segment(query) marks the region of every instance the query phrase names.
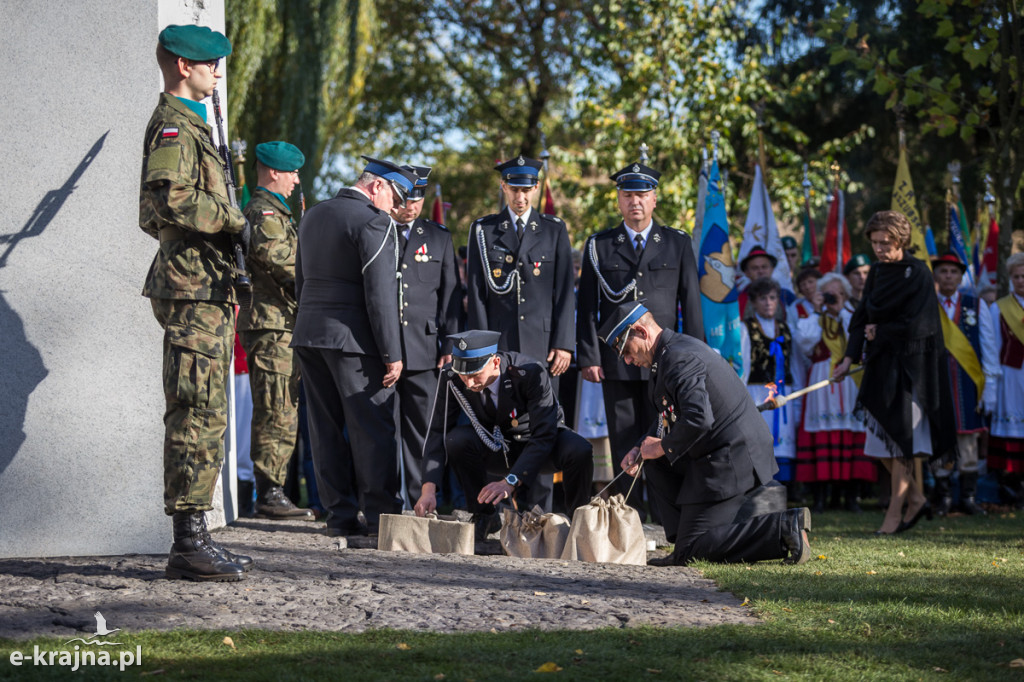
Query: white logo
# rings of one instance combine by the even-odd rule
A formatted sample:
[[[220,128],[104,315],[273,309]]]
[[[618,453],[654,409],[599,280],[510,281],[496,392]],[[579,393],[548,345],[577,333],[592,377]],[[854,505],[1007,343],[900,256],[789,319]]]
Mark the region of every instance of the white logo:
[[[459,346],[460,350],[464,350],[463,351],[467,349],[468,345],[465,339],[461,339],[459,342]]]
[[[632,169],[634,173],[638,173],[640,170],[640,168],[638,164],[634,164],[633,168]]]
[[[517,163],[518,165],[522,166],[526,163],[525,162],[524,158],[520,155],[518,158]]]
[[[115,658],[109,650],[84,648],[77,643],[72,650],[41,650],[37,643],[30,654],[17,650],[11,651],[9,661],[12,666],[20,667],[26,663],[30,663],[35,666],[51,666],[68,667],[73,672],[84,666],[100,666],[117,667],[123,672],[127,666],[142,666],[141,645],[137,645],[135,650],[119,650]],[[94,615],[96,622],[96,631],[90,635],[90,639],[76,638],[66,641],[64,647],[75,641],[82,642],[84,646],[123,646],[119,642],[100,640],[120,630],[120,628],[108,629],[106,620],[98,610]]]

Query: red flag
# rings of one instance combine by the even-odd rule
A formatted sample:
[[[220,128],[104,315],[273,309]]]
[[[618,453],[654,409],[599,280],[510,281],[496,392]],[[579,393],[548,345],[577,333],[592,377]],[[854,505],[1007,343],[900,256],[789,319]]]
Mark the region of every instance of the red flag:
[[[981,261],[981,265],[978,283],[979,287],[992,285],[995,286],[997,281],[998,263],[998,248],[999,226],[994,216],[990,220],[990,225]]]
[[[440,185],[436,185],[436,192],[432,207],[432,220],[437,223],[443,225],[445,224],[445,214],[444,205],[441,199]]]
[[[829,211],[821,257],[820,272],[825,273],[834,271],[841,272],[844,262],[852,256],[849,232],[846,224],[843,204],[844,198],[842,193],[837,187],[834,192]],[[840,248],[840,238],[843,242]]]
[[[544,184],[544,208],[543,213],[556,216],[555,209],[550,183],[547,177],[545,177]]]

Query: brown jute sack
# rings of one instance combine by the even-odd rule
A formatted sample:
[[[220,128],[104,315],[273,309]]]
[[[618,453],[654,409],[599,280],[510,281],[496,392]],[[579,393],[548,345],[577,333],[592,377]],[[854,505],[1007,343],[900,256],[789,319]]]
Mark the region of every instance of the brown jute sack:
[[[623,495],[617,493],[606,501],[599,497],[594,497],[590,503],[575,510],[564,550],[561,555],[562,559],[621,564],[646,565],[646,542],[641,521],[637,512],[625,502]]]
[[[499,536],[502,547],[508,556],[523,558],[560,558],[569,532],[569,521],[564,515],[552,513],[544,513],[540,506],[535,506],[533,510],[520,513],[512,509],[503,509],[502,514],[502,525]]]
[[[473,524],[459,521],[450,516],[429,515],[425,517],[417,517],[409,510],[401,515],[381,514],[377,549],[389,551],[402,551],[416,553],[447,553],[467,555],[473,555],[475,551]]]

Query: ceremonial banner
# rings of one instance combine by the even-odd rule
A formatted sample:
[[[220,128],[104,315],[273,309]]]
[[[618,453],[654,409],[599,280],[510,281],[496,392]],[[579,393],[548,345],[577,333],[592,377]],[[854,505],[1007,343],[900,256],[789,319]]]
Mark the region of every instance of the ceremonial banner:
[[[949,244],[950,250],[956,254],[960,261],[968,266],[961,281],[960,290],[972,292],[975,290],[975,284],[967,253],[959,215],[957,205],[949,203]]]
[[[978,281],[980,287],[997,285],[999,225],[994,215],[990,217],[990,224],[984,247]]]
[[[440,184],[436,184],[436,192],[432,207],[432,215],[431,219],[438,224],[445,225],[445,206],[442,201],[441,188]]]
[[[698,178],[698,192],[696,208],[696,215],[692,232],[692,242],[697,248],[693,249],[695,259],[699,265],[701,259],[699,247],[701,243],[703,228],[703,224],[708,184],[708,174],[706,158],[701,166]]]
[[[926,244],[926,248],[929,259],[937,257],[937,247],[935,241],[933,232],[931,227],[927,225],[925,238]]]
[[[754,247],[759,247],[777,259],[772,278],[779,283],[783,293],[781,304],[786,307],[795,301],[791,273],[785,251],[782,245],[771,203],[760,165],[755,166],[755,178],[749,207],[744,229],[744,235],[739,254],[740,263]]]
[[[916,204],[916,197],[913,186],[906,157],[905,148],[900,146],[898,168],[893,193],[891,208],[904,214],[910,222],[912,229],[911,245],[917,247],[916,253],[920,255],[928,253],[925,235],[926,231],[919,214]],[[931,267],[930,259],[922,258],[927,264]]]
[[[801,263],[806,263],[813,257],[819,257],[819,250],[816,232],[816,228],[811,211],[809,191],[805,195],[805,209],[803,220],[804,230],[802,242],[801,257]]]
[[[736,276],[736,266],[729,237],[728,223],[721,189],[718,163],[715,159],[711,164],[705,202],[699,251],[698,274],[701,290],[701,303],[707,343],[732,365],[739,375],[744,372],[741,354],[741,334]]]
[[[830,272],[841,272],[846,260],[852,256],[849,233],[846,228],[845,217],[844,193],[837,186],[834,190],[830,206],[821,258],[820,270],[823,274]]]
[[[552,215],[556,215],[555,210],[555,205],[554,203],[549,180],[545,173],[544,184],[544,207],[542,213]]]

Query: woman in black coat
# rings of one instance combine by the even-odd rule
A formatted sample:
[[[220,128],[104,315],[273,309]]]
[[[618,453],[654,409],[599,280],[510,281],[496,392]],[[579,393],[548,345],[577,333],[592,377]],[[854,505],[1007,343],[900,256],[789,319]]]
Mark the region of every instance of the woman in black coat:
[[[863,358],[865,368],[856,407],[867,428],[866,455],[880,458],[891,474],[891,500],[878,535],[890,534],[910,529],[923,516],[932,516],[928,501],[914,481],[913,457],[955,457],[956,439],[948,381],[939,307],[930,270],[925,262],[911,256],[911,224],[901,212],[884,211],[876,213],[864,228],[878,262],[871,267],[860,303],[851,320],[846,355],[834,370],[834,377],[843,377],[853,363]]]

